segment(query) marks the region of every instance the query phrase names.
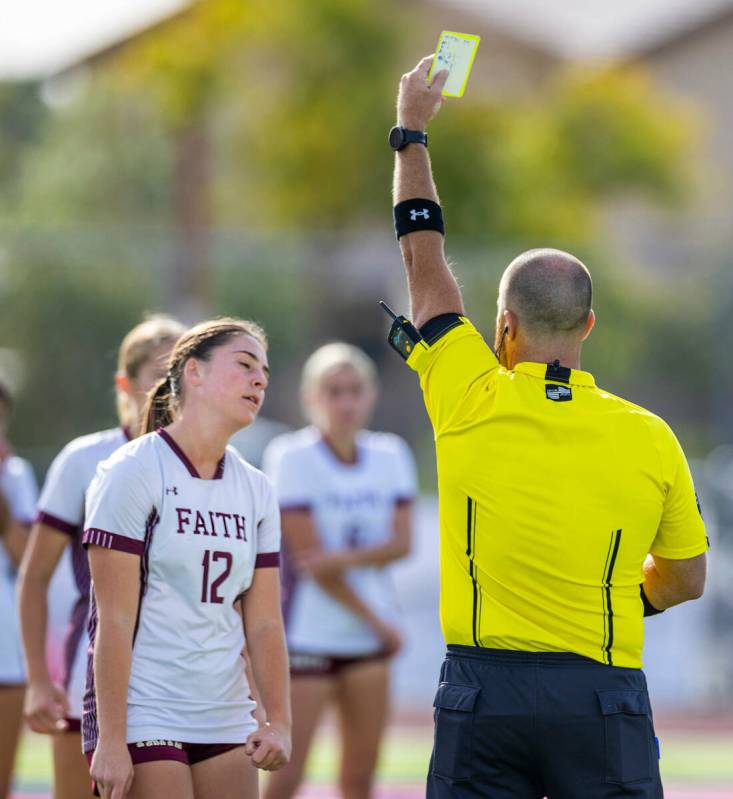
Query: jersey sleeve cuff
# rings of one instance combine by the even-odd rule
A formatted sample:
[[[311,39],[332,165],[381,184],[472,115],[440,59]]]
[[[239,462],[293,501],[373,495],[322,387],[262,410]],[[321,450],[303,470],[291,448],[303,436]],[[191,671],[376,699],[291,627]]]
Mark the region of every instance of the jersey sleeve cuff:
[[[280,552],[257,553],[255,563],[255,568],[276,568],[280,566]]]
[[[82,542],[86,549],[89,545],[94,545],[113,550],[120,551],[140,556],[144,555],[144,541],[125,536],[96,528],[89,528],[84,531]]]
[[[38,511],[34,520],[37,523],[42,524],[51,528],[58,532],[72,536],[78,532],[79,526],[66,521],[50,513],[43,511]]]
[[[706,538],[706,542],[682,549],[670,549],[662,547],[656,547],[652,549],[651,554],[671,560],[681,560],[696,557],[707,552],[709,548],[709,543]]]

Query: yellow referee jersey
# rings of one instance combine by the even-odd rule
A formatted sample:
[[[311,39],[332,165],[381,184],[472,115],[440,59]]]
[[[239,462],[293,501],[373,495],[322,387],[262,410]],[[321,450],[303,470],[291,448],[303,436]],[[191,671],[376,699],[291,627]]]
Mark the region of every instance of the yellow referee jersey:
[[[467,318],[455,316],[448,331],[431,344],[419,342],[406,363],[419,374],[427,410],[435,432],[440,509],[441,621],[446,643],[515,650],[572,652],[610,665],[640,668],[643,641],[642,566],[648,552],[670,559],[690,558],[707,551],[707,540],[689,468],[679,443],[668,425],[654,414],[597,388],[590,373],[526,361],[510,371],[501,366],[490,348]]]

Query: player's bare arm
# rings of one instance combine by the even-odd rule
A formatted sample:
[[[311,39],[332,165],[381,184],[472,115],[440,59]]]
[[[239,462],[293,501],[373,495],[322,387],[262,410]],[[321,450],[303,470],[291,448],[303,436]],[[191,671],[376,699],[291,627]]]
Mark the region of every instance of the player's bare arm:
[[[446,313],[464,313],[460,290],[445,258],[443,235],[435,230],[420,230],[400,236],[400,244],[407,275],[413,323],[418,327],[434,317]],[[412,71],[402,76],[397,101],[397,124],[409,130],[424,131],[443,103],[441,92],[448,75],[447,71],[438,73],[430,85],[427,81],[432,55],[422,59]],[[393,192],[394,205],[417,198],[439,203],[427,148],[421,144],[411,144],[396,153]]]
[[[89,550],[89,559],[97,606],[98,627],[94,658],[94,671],[98,710],[99,740],[92,759],[90,775],[97,783],[103,799],[124,799],[130,789],[133,779],[133,767],[126,741],[127,699],[132,656],[132,644],[139,599],[140,557],[132,554],[91,546]]]
[[[293,510],[282,511],[282,532],[289,551],[304,571],[311,574],[313,578],[324,591],[366,622],[382,641],[386,651],[395,652],[399,650],[401,643],[398,632],[383,622],[346,582],[339,570],[327,570],[319,575],[317,569],[310,571],[307,564],[311,561],[317,561],[323,554],[310,510]]]
[[[243,616],[247,637],[248,651],[256,686],[262,701],[267,722],[248,737],[247,744],[247,753],[251,755],[253,764],[264,770],[276,770],[288,762],[291,752],[291,729],[292,723],[289,694],[288,661],[282,616],[280,610],[280,585],[278,568],[260,568],[255,570],[253,581],[242,602]]]
[[[378,546],[351,549],[327,554],[321,550],[306,552],[298,562],[304,569],[315,576],[322,576],[341,572],[350,568],[369,566],[383,566],[406,557],[410,553],[412,534],[412,518],[413,512],[412,503],[401,504],[395,509],[392,534],[388,540]]]
[[[29,544],[22,565],[19,581],[19,610],[28,678],[28,688],[24,703],[25,720],[33,731],[41,733],[55,733],[67,727],[65,717],[69,711],[66,693],[53,682],[49,673],[46,656],[46,646],[48,606],[48,589],[54,572],[69,541],[69,537],[39,522],[33,526]]]

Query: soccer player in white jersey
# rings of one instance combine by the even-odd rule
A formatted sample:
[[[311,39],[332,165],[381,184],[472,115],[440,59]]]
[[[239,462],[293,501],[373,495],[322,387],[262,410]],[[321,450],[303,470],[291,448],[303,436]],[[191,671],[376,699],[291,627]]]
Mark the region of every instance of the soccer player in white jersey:
[[[25,682],[21,641],[16,612],[16,574],[25,546],[37,499],[37,486],[32,468],[28,462],[15,455],[6,437],[6,421],[12,406],[12,397],[8,388],[0,381],[0,770],[0,799],[4,799],[8,794],[21,725]]]
[[[123,447],[101,465],[87,495],[84,543],[88,550],[92,579],[90,634],[92,646],[82,726],[83,747],[91,763],[91,775],[104,798],[253,799],[258,795],[257,767],[272,771],[286,762],[290,752],[290,712],[287,658],[280,604],[279,562],[280,522],[276,498],[267,478],[226,445],[233,433],[253,422],[263,402],[268,382],[266,339],[259,326],[239,320],[222,319],[200,324],[181,336],[170,356],[167,375],[150,396],[145,435]],[[248,653],[268,723],[257,725],[242,655],[246,633]]]
[[[28,724],[36,732],[53,733],[54,799],[76,799],[89,793],[88,765],[81,749],[81,720],[88,646],[87,624],[90,580],[87,556],[81,542],[85,505],[85,493],[95,474],[97,466],[117,449],[139,434],[148,393],[165,373],[170,350],[185,329],[176,321],[166,316],[153,316],[133,328],[124,338],[119,349],[116,386],[119,427],[78,438],[69,443],[54,460],[45,481],[27,554],[23,565],[20,590],[22,622],[29,682],[24,711]],[[64,650],[64,675],[61,686],[52,682],[46,660],[47,600],[49,584],[65,548],[71,544],[71,559],[78,597],[69,622]]]
[[[284,544],[284,611],[291,668],[293,715],[293,759],[267,782],[266,799],[287,799],[294,796],[302,779],[307,755],[321,714],[329,703],[335,703],[340,719],[342,750],[339,784],[343,799],[365,799],[369,797],[381,739],[388,715],[389,659],[400,647],[396,596],[386,565],[409,554],[411,534],[411,506],[417,489],[412,455],[404,441],[395,435],[364,431],[376,398],[376,371],[373,363],[361,350],[344,343],[332,343],[317,350],[305,364],[302,382],[303,406],[313,425],[273,440],[265,452],[264,468],[275,484],[282,513]]]

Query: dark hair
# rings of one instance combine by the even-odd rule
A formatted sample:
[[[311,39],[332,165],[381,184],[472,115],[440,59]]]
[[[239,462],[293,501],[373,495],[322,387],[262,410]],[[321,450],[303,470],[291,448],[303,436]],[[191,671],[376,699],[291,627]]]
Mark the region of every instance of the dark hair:
[[[148,433],[172,423],[175,407],[180,404],[182,397],[181,377],[186,362],[191,358],[208,361],[213,351],[235,336],[245,334],[255,339],[266,349],[267,345],[267,338],[261,327],[254,322],[227,317],[201,323],[190,329],[178,339],[169,357],[167,374],[149,394],[144,416],[143,432]]]
[[[9,412],[12,408],[14,403],[14,398],[9,386],[1,376],[0,379],[0,403],[4,404]]]

